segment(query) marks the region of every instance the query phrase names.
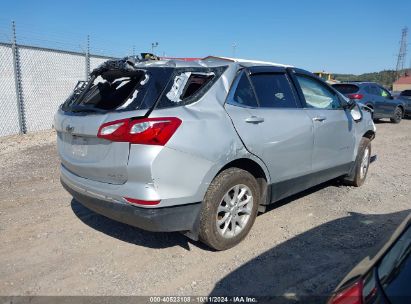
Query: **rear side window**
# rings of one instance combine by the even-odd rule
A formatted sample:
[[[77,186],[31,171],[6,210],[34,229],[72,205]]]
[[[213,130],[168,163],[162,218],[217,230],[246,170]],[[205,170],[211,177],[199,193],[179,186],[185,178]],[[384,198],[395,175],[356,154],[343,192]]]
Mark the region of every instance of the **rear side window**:
[[[291,88],[290,83],[286,75],[282,73],[264,73],[262,74],[257,74],[251,75],[251,80],[257,95],[258,100],[260,107],[271,108],[296,108],[297,104],[295,96]]]
[[[218,67],[216,68],[177,68],[173,74],[158,103],[156,108],[166,108],[186,105],[194,102],[200,99],[211,87],[218,79],[227,67]]]
[[[351,84],[334,84],[333,87],[341,93],[344,94],[351,94],[355,93],[359,91],[359,87],[355,85]]]
[[[247,73],[242,73],[236,89],[233,96],[233,100],[239,105],[244,106],[256,108],[258,105],[254,92],[247,75],[245,74]]]
[[[302,75],[297,75],[297,78],[302,90],[303,94],[305,98],[307,108],[326,109],[339,109],[341,108],[338,96],[325,85],[319,81],[313,78]]]

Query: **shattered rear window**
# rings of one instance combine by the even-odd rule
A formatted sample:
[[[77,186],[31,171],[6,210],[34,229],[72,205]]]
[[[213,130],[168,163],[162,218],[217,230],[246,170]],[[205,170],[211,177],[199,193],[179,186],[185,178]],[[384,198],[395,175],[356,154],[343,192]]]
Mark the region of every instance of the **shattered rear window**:
[[[62,111],[73,112],[104,112],[138,110],[158,108],[165,108],[186,105],[196,101],[204,95],[224,71],[227,67],[207,68],[185,68],[163,67],[150,67],[131,71],[124,71],[112,70],[95,76],[88,82],[79,82],[75,88],[73,93],[62,106]]]
[[[111,76],[101,75],[91,79],[89,83],[79,82],[73,93],[63,105],[62,108],[65,111],[80,112],[99,112],[122,111],[144,109],[150,109],[158,99],[169,81],[170,76],[173,72],[173,68],[149,68],[145,70],[138,70],[127,73],[119,73]]]

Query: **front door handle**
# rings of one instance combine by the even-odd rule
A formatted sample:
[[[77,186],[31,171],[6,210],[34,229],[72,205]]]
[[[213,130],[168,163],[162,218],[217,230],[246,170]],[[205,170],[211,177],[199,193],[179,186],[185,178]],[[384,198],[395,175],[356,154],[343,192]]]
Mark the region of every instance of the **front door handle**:
[[[322,116],[318,116],[320,117],[316,117],[312,118],[313,121],[317,121],[321,122],[326,120],[326,117]]]
[[[264,118],[255,116],[252,116],[244,120],[248,123],[251,123],[256,124],[264,122]]]

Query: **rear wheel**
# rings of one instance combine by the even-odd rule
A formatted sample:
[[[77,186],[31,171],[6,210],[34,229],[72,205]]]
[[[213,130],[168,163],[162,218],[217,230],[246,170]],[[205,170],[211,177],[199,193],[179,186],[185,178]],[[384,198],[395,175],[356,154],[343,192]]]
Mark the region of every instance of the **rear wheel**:
[[[370,139],[363,137],[361,140],[358,151],[356,159],[352,173],[348,176],[343,179],[344,183],[348,185],[358,187],[362,185],[365,181],[367,175],[370,162],[371,154],[371,143]]]
[[[402,121],[403,114],[403,110],[399,107],[397,107],[394,112],[394,117],[390,119],[392,123],[400,123],[401,119]]]
[[[213,181],[210,185],[205,196],[200,216],[200,240],[216,250],[223,250],[231,248],[241,242],[249,232],[255,220],[257,213],[260,193],[258,184],[255,178],[247,171],[237,168],[230,168],[220,173]]]

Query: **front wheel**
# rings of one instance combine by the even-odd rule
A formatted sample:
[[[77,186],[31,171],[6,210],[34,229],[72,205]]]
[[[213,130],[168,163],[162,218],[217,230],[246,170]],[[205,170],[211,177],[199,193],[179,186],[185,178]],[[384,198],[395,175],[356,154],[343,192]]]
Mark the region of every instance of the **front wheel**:
[[[367,175],[370,162],[371,154],[371,143],[370,139],[363,137],[361,140],[358,151],[354,166],[350,175],[344,178],[344,183],[348,185],[358,187],[362,185],[365,181]]]
[[[392,123],[396,123],[396,124],[400,123],[400,120],[401,122],[403,116],[403,112],[401,108],[399,107],[397,107],[394,112],[394,117],[390,119]]]
[[[225,250],[235,246],[243,240],[251,229],[257,215],[260,193],[258,184],[255,178],[247,171],[237,168],[230,168],[221,172],[213,181],[210,185],[205,196],[200,216],[200,229],[199,234],[200,240],[216,250]]]

